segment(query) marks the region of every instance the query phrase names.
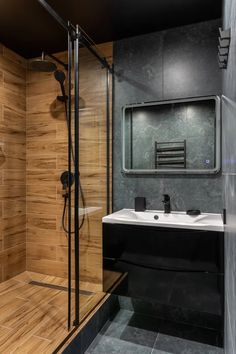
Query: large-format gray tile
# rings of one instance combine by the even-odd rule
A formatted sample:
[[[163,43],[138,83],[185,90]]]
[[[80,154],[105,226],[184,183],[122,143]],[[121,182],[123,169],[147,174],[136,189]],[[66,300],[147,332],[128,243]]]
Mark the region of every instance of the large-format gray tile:
[[[195,342],[202,343],[214,346],[217,346],[222,344],[222,340],[221,335],[219,331],[212,330],[207,328],[203,328],[192,325],[181,323],[177,323],[169,321],[163,321],[160,332],[161,334],[185,340],[193,341]],[[159,339],[159,334],[158,337]]]
[[[182,339],[181,338],[173,337],[168,335],[158,334],[158,336],[155,345],[155,349],[159,350],[163,350],[175,354],[222,354],[224,353],[223,349],[216,347],[204,344],[191,341]],[[153,354],[157,354],[154,350]]]
[[[235,306],[236,298],[236,200],[236,175],[225,175],[225,205],[227,212],[227,222],[225,230],[225,338],[226,354],[236,352],[236,310]]]
[[[119,296],[120,307],[123,309],[130,310],[140,314],[144,314],[148,316],[153,316],[157,318],[162,318],[173,322],[182,323],[187,323],[190,325],[206,328],[214,329],[218,331],[221,327],[221,320],[218,315],[213,315],[209,316],[209,313],[205,313],[190,309],[181,307],[182,308],[163,304],[153,301],[148,301],[144,299],[130,298],[122,296]]]
[[[92,342],[94,340],[99,340],[99,335],[96,337],[99,332],[106,322],[115,316],[119,309],[118,297],[112,294],[101,307],[88,322],[85,326],[63,352],[68,353],[72,353],[83,354]]]
[[[231,28],[231,39],[227,70],[223,71],[223,103],[222,107],[223,115],[223,160],[224,182],[224,191],[227,225],[226,223],[225,242],[225,354],[236,353],[236,311],[235,307],[236,299],[236,174],[236,141],[235,137],[236,121],[236,61],[236,2],[233,0],[224,0],[223,3],[223,28]]]
[[[134,343],[153,348],[157,335],[161,328],[162,320],[152,317],[140,314],[134,313],[127,326],[123,332],[120,339],[125,340]]]
[[[126,310],[120,310],[118,314],[116,316],[112,321],[108,321],[102,329],[100,333],[106,336],[117,338],[119,339],[124,331],[133,315],[133,312]]]
[[[222,181],[217,177],[203,177],[199,178],[191,177],[171,176],[165,177],[161,176],[155,177],[151,176],[147,177],[140,176],[138,177],[121,175],[119,170],[114,176],[114,183],[117,189],[115,191],[114,210],[118,210],[124,208],[134,208],[134,198],[137,196],[142,196],[147,198],[147,209],[163,210],[162,195],[165,194],[170,194],[171,200],[172,210],[179,210],[184,211],[190,209],[199,209],[203,212],[209,212],[218,213],[222,211]]]
[[[147,347],[152,348],[155,342],[157,336],[157,332],[160,328],[160,321],[159,321],[148,316],[138,314],[125,310],[120,310],[118,314],[113,321],[108,321],[101,331],[102,335],[112,338],[121,339],[130,343],[136,344]]]
[[[196,176],[128,176],[122,173],[121,125],[122,119],[122,107],[127,104],[148,101],[156,101],[166,99],[198,95],[221,94],[221,73],[218,68],[217,59],[217,42],[219,21],[211,21],[209,22],[185,26],[179,29],[173,29],[119,41],[115,43],[114,50],[115,77],[114,90],[113,155],[113,190],[114,210],[134,207],[134,197],[144,195],[147,199],[147,207],[151,209],[162,209],[162,194],[167,193],[171,195],[173,210],[184,210],[193,208],[208,212],[222,212],[222,180],[220,174],[214,177]],[[175,74],[180,75],[179,79]]]
[[[127,327],[126,327],[121,336],[121,339],[127,342],[140,345],[146,347],[150,348],[152,349],[156,339],[157,335],[157,333],[136,327],[129,326]]]
[[[236,148],[236,141],[235,137],[236,125],[236,118],[235,114],[236,110],[236,102],[224,96],[222,98],[222,122],[223,120],[222,129],[222,169],[224,173],[236,173],[236,158],[235,154]]]
[[[236,75],[235,71],[236,53],[235,49],[236,45],[236,39],[235,35],[236,31],[236,5],[234,0],[224,0],[223,13],[224,15],[223,28],[231,28],[231,37],[230,50],[228,60],[227,70],[223,70],[223,94],[232,100],[235,100],[236,94],[236,90],[235,79]]]
[[[163,58],[164,66],[164,98],[167,99],[181,97],[191,97],[221,93],[221,75],[217,59],[218,31],[218,23],[212,21],[190,26],[176,28],[167,31],[164,40],[164,54]]]
[[[132,298],[124,296],[118,296],[119,304],[121,309],[129,310],[130,311],[134,311],[134,307],[132,302]]]
[[[152,329],[152,323],[148,323],[153,320],[148,318],[150,317],[134,314],[133,312],[125,310],[120,310],[113,320],[107,322],[93,342],[87,351],[87,353],[116,353],[125,352],[129,353],[133,352],[137,350],[138,353],[150,353],[153,347],[156,340],[157,335],[156,331],[149,330],[150,325]]]
[[[141,345],[135,344],[129,342],[114,338],[103,336],[102,336],[98,342],[91,345],[86,352],[88,354],[135,354],[133,353],[140,354],[151,354],[152,350],[152,348],[146,347]]]
[[[162,36],[161,32],[157,32],[146,35],[134,37],[115,42],[114,45],[114,58],[115,80],[115,90],[119,90],[120,95],[114,99],[117,99],[124,104],[154,100],[162,95],[162,49]]]

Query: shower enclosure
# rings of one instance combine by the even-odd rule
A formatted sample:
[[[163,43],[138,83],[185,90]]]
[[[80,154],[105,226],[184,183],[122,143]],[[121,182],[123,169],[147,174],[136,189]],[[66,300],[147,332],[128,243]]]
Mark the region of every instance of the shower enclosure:
[[[2,213],[1,217],[3,233],[0,240],[0,352],[27,352],[26,348],[35,353],[51,353],[92,313],[95,308],[107,295],[103,292],[102,247],[102,217],[111,211],[111,147],[112,43],[96,46],[79,26],[64,22],[44,0],[34,0],[42,5],[45,9],[65,31],[67,50],[59,53],[44,52],[40,58],[27,60],[0,46],[0,122],[2,137],[1,146],[1,175],[3,179],[1,201]]]
[[[59,62],[67,69],[67,95],[64,88],[65,77],[59,71],[55,71],[55,78],[60,84],[62,95],[56,98],[64,103],[66,112],[67,138],[68,142],[64,176],[62,171],[61,181],[63,185],[64,195],[64,203],[62,215],[63,230],[67,235],[68,317],[68,328],[79,325],[84,316],[81,312],[80,295],[94,293],[102,293],[103,276],[102,271],[102,258],[101,223],[102,216],[109,213],[111,201],[110,188],[110,112],[111,108],[110,99],[111,90],[110,85],[110,76],[113,70],[105,57],[88,36],[79,26],[64,22],[45,0],[37,0],[67,32],[68,42],[67,58],[60,58]],[[54,59],[53,55],[48,56]]]

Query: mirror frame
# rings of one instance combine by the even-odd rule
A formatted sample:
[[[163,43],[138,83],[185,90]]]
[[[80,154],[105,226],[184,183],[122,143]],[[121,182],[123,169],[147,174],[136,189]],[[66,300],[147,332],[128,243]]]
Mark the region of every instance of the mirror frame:
[[[174,174],[181,175],[203,175],[216,174],[220,172],[221,168],[221,100],[220,96],[214,95],[209,96],[201,96],[182,99],[167,100],[163,101],[158,101],[138,103],[131,104],[123,106],[122,111],[122,127],[121,131],[122,139],[122,172],[126,174],[143,175],[147,174],[156,175]],[[162,105],[176,103],[195,102],[205,100],[215,100],[216,125],[215,140],[215,156],[216,166],[212,169],[164,169],[160,170],[154,169],[127,169],[125,166],[125,155],[126,151],[125,144],[125,114],[127,109],[137,107],[153,106],[158,105]]]

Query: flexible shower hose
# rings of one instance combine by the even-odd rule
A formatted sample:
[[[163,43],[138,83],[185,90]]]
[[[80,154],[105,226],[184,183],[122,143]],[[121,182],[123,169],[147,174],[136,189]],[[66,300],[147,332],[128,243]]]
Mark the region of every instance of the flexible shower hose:
[[[82,220],[79,226],[79,230],[82,228],[85,220],[86,208],[86,204],[83,189],[80,180],[80,173],[79,176],[79,188],[82,204],[83,212],[82,216]],[[65,225],[65,219],[67,206],[67,202],[69,197],[67,193],[65,193],[64,198],[64,204],[62,216],[62,227],[66,234],[67,233],[68,235],[69,232]],[[64,91],[62,89],[62,94],[64,98],[65,111],[66,115],[66,121],[68,133],[70,134],[70,139],[72,142],[71,132],[69,129],[69,124],[67,112],[67,98]],[[74,166],[75,166],[75,160],[73,147],[71,144],[71,153]],[[72,231],[71,233],[73,234],[76,232]]]
[[[65,220],[67,205],[68,198],[68,194],[66,193],[64,197],[64,204],[62,216],[62,227],[64,231],[68,234],[69,233],[65,225]],[[86,208],[84,195],[83,190],[80,183],[79,182],[80,186],[80,192],[82,203],[82,204],[84,210],[82,220],[79,226],[79,230],[81,229],[84,223],[85,219],[85,208]],[[76,233],[74,231],[70,233],[72,234]]]

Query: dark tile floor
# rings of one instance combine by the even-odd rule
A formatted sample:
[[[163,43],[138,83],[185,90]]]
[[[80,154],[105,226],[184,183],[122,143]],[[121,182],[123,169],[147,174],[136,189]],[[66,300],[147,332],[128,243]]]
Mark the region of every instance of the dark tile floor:
[[[192,341],[188,339],[184,339],[160,333],[160,330],[163,325],[163,322],[148,316],[138,315],[131,311],[125,310],[120,310],[116,316],[112,321],[108,321],[87,350],[86,354],[158,354],[224,354],[223,349],[210,345]]]

